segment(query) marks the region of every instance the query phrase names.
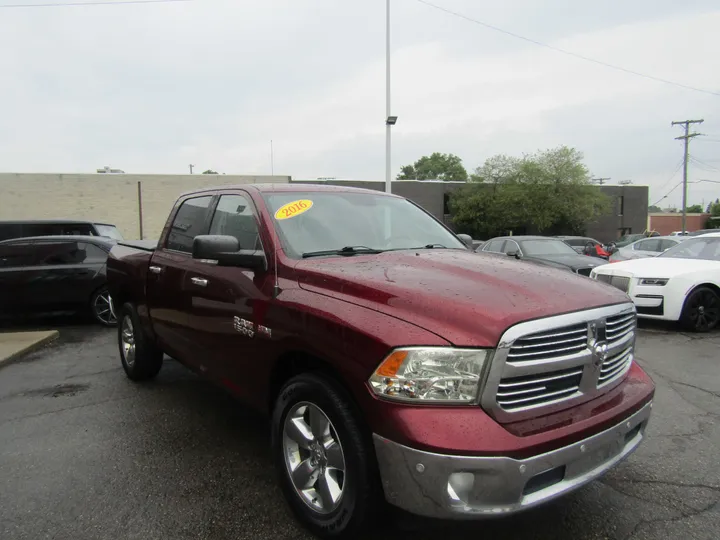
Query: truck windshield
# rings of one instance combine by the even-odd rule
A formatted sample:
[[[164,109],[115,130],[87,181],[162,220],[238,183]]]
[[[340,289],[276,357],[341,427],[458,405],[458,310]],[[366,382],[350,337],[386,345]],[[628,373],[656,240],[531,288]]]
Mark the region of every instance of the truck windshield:
[[[263,196],[272,214],[275,226],[287,255],[298,258],[308,254],[328,251],[327,255],[346,255],[353,252],[342,249],[352,246],[362,246],[364,251],[379,251],[421,248],[444,248],[467,249],[461,241],[424,211],[405,199],[378,194],[342,192],[307,192],[264,193]]]

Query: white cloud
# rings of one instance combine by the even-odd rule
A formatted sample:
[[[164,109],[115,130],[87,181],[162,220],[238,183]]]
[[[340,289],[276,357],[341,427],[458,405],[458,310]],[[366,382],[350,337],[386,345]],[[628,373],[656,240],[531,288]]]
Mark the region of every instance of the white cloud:
[[[137,172],[185,172],[189,163],[226,172],[267,173],[270,169],[270,138],[275,142],[275,172],[301,177],[332,176],[369,179],[384,178],[384,1],[342,2],[323,0],[247,2],[214,0],[182,4],[71,9],[4,10],[0,22],[0,70],[5,75],[0,90],[4,126],[0,134],[0,164],[5,171],[89,171],[106,164]],[[411,1],[393,3],[393,113],[401,117],[394,131],[394,170],[430,151],[457,152],[471,169],[494,153],[518,154],[565,143],[583,150],[594,174],[651,184],[651,200],[659,197],[683,150],[669,121],[699,116],[707,119],[702,131],[720,135],[720,98],[692,92],[598,66],[504,36]],[[435,0],[441,4],[587,56],[690,85],[720,90],[716,53],[720,48],[720,14],[709,1],[638,0],[631,5],[615,0],[593,6],[554,0],[526,0],[512,5],[468,0]],[[711,197],[717,184],[691,184],[691,197]],[[699,158],[712,159],[720,145],[692,143]],[[716,178],[718,173],[708,170],[701,177]]]

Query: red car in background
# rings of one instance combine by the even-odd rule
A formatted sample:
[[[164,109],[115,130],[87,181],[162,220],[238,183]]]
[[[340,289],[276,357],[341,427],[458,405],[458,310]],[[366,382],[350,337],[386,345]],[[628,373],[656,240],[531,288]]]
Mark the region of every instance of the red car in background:
[[[562,240],[573,248],[577,253],[589,256],[598,257],[609,261],[610,253],[602,243],[590,237],[576,236],[558,236],[558,238]]]

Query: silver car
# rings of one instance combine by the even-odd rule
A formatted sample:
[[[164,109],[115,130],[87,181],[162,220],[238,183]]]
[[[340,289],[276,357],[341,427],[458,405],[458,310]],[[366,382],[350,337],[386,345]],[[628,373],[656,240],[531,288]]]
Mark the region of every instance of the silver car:
[[[644,238],[636,241],[626,246],[620,248],[610,256],[609,262],[614,262],[651,257],[655,257],[674,246],[686,240],[688,236],[655,236],[657,237]]]

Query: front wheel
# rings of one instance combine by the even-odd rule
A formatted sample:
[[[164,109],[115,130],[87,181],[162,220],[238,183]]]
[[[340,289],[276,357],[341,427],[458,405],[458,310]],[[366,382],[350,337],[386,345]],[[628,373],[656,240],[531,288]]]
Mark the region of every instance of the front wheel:
[[[709,287],[701,286],[692,291],[686,299],[680,319],[682,326],[689,330],[697,332],[707,332],[715,328],[720,321],[720,297],[716,291]]]
[[[273,411],[272,436],[273,453],[281,478],[282,489],[291,508],[300,521],[316,535],[326,538],[351,538],[368,529],[376,510],[381,507],[384,499],[379,484],[373,450],[363,434],[345,392],[331,379],[313,374],[303,374],[288,381],[279,394]]]

